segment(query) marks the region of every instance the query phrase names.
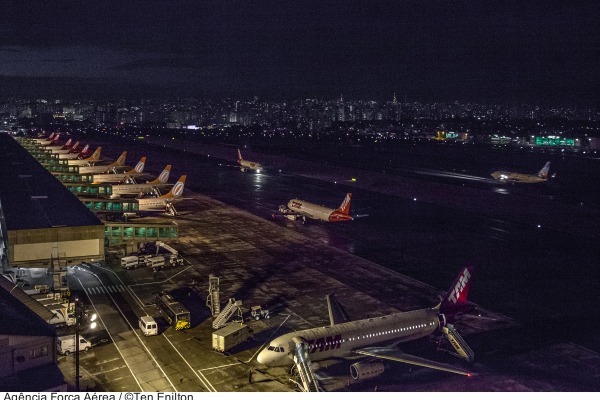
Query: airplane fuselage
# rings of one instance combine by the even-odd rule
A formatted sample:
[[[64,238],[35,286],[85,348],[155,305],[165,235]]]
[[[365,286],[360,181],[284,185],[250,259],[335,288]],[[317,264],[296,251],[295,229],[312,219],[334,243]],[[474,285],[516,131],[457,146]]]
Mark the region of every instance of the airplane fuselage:
[[[120,173],[114,174],[110,173],[94,175],[93,178],[93,184],[104,183],[118,183],[126,180],[127,178],[141,175],[143,174],[135,173]],[[80,168],[80,172],[81,170],[83,168]]]
[[[144,198],[138,199],[139,207],[139,211],[160,211],[165,210],[168,204],[173,204],[179,202],[182,198],[173,198],[169,199],[161,198]]]
[[[547,181],[547,178],[543,178],[536,175],[523,174],[519,173],[503,171],[496,171],[490,175],[495,179],[501,182],[531,183],[538,183]]]
[[[242,169],[242,170],[249,169],[255,170],[258,172],[260,172],[262,168],[261,164],[245,160],[238,160],[238,163]]]
[[[119,195],[134,194],[145,193],[151,191],[155,187],[160,187],[165,185],[157,184],[151,184],[145,183],[147,184],[126,184],[112,185],[112,195]]]
[[[393,342],[397,343],[410,341],[429,336],[439,328],[440,321],[437,309],[423,309],[413,311],[397,313],[378,317],[288,333],[273,340],[267,348],[261,351],[257,359],[259,363],[269,366],[282,366],[295,364],[291,354],[294,350],[294,338],[300,338],[307,343],[309,356],[312,362],[335,357],[349,357],[358,355],[351,352],[355,349],[362,348],[384,342]]]
[[[334,209],[332,209],[312,203],[297,199],[293,199],[288,202],[288,208],[293,211],[305,215],[309,218],[330,222],[338,222],[352,219],[350,215],[343,214]]]
[[[116,166],[110,165],[92,166],[88,166],[84,165],[79,168],[79,173],[82,174],[104,174],[108,173],[111,169],[115,167]],[[82,161],[86,161],[84,160],[79,160]],[[119,168],[123,168],[121,167],[116,167]]]

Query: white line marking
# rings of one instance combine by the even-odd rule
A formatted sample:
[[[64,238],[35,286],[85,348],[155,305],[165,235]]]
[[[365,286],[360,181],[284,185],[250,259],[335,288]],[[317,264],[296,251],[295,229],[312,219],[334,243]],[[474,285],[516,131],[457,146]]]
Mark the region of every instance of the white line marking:
[[[197,371],[205,371],[214,369],[218,369],[227,367],[237,365],[244,365],[240,362],[236,362],[238,363],[233,363],[220,366],[207,368],[200,369]]]
[[[98,312],[90,296],[88,296],[88,298],[94,309],[94,311],[102,323],[105,328],[105,329],[122,358],[130,372],[132,376],[138,385],[140,392],[143,392],[143,390],[140,383],[135,375],[131,369],[126,359],[117,345],[113,337],[109,331],[106,327],[106,325],[103,320],[101,315]],[[78,277],[75,277],[82,287],[84,286]]]
[[[199,379],[201,383],[205,384],[205,385],[209,391],[213,392],[217,392],[216,390],[208,380],[200,371],[196,372],[193,368],[187,361],[185,358],[174,345],[170,340],[166,334],[163,334],[162,337],[166,339],[176,352],[180,355],[183,360],[189,367]],[[202,375],[202,378],[199,376]]]

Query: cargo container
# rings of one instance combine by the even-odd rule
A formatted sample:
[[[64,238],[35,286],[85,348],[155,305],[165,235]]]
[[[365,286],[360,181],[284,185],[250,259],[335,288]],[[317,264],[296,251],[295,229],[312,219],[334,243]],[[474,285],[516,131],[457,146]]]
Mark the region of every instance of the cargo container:
[[[248,326],[240,323],[233,323],[214,332],[213,331],[212,337],[213,349],[220,352],[224,352],[247,340],[250,336],[250,332]]]

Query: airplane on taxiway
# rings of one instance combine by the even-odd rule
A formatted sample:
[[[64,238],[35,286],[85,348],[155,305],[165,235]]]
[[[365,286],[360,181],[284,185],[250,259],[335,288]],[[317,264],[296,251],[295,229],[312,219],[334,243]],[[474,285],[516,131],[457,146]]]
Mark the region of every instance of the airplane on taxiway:
[[[347,193],[339,208],[335,209],[332,209],[302,200],[297,199],[293,199],[288,202],[287,207],[283,205],[279,207],[279,211],[273,214],[273,218],[281,217],[285,217],[292,220],[301,219],[304,221],[307,219],[313,219],[328,222],[338,222],[351,220],[355,219],[350,214],[351,193]]]
[[[513,172],[501,171],[496,171],[491,174],[492,177],[502,183],[538,183],[547,181],[550,165],[549,160],[540,171],[536,174],[532,175]]]

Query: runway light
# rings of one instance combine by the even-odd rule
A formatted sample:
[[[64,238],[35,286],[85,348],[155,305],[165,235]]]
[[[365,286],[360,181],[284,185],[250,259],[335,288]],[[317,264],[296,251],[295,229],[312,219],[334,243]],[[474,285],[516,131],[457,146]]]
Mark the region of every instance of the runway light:
[[[412,199],[415,201],[417,201],[417,198]]]
[[[536,226],[539,228],[541,228],[541,225],[539,224]]]

